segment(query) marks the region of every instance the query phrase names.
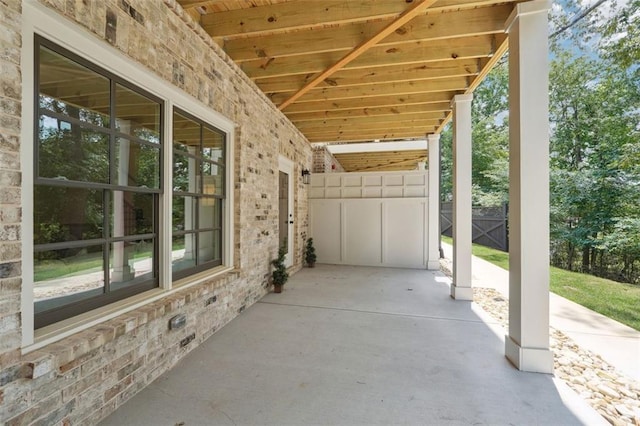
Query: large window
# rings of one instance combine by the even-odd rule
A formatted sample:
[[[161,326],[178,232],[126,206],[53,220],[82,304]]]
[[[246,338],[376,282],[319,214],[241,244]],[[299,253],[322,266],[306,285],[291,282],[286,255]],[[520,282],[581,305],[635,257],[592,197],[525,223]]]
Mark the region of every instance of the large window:
[[[34,276],[35,326],[38,328],[158,286],[158,214],[161,189],[162,139],[162,102],[144,91],[43,39],[36,37],[36,100],[34,185]]]
[[[172,268],[174,277],[178,278],[222,263],[223,216],[225,163],[225,134],[200,120],[180,110],[175,110],[173,114],[173,185]]]

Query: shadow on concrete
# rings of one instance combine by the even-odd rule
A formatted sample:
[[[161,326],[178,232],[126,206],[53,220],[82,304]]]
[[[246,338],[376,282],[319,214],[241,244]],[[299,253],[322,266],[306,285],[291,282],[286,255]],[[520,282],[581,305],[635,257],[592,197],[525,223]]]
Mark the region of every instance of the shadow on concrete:
[[[518,372],[504,357],[503,331],[472,304],[450,299],[447,278],[435,271],[320,265],[313,269],[305,269],[292,277],[281,295],[269,294],[197,348],[172,370],[158,379],[104,421],[104,425],[249,424],[276,425],[472,424],[530,424],[561,425],[606,423],[569,389],[549,375]]]

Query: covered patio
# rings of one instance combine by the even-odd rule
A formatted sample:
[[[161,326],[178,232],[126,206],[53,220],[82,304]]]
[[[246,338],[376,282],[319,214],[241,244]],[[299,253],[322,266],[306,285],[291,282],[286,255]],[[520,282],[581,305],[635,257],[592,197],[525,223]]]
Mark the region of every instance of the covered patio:
[[[520,374],[504,357],[504,331],[473,303],[456,301],[449,297],[449,279],[439,272],[421,270],[320,265],[313,269],[303,269],[290,280],[282,294],[270,294],[251,307],[182,360],[176,367],[158,379],[103,421],[102,425],[252,424],[607,424],[593,410],[561,381],[545,374]]]
[[[10,25],[10,36],[0,42],[11,58],[0,58],[0,84],[11,102],[8,139],[0,148],[10,161],[0,164],[1,180],[10,184],[0,204],[5,231],[0,237],[0,424],[93,424],[114,412],[105,424],[498,423],[597,424],[584,404],[570,399],[552,376],[554,359],[549,346],[547,16],[551,2],[544,0],[416,0],[360,1],[264,0],[192,0],[75,2],[26,0],[0,3],[0,20]],[[381,142],[391,153],[398,142],[427,139],[427,160],[420,198],[424,200],[422,269],[391,269],[336,266],[303,269],[304,243],[313,236],[309,178],[314,143]],[[508,50],[509,54],[510,192],[510,235],[509,330],[501,330],[473,308],[471,262],[472,93]],[[439,273],[438,227],[440,133],[450,121],[453,129],[453,282]],[[291,280],[281,298],[269,293],[274,255],[286,241]],[[59,290],[55,305],[39,298],[48,280]],[[143,270],[133,251],[138,250],[151,267],[140,281],[126,271]],[[78,275],[87,285],[95,272],[101,280],[95,289],[68,285]],[[123,204],[125,193],[146,200],[142,206]],[[55,191],[86,194],[80,203]],[[71,276],[59,265],[81,265]],[[122,253],[124,243],[131,247],[131,256]],[[81,257],[90,252],[95,264]]]

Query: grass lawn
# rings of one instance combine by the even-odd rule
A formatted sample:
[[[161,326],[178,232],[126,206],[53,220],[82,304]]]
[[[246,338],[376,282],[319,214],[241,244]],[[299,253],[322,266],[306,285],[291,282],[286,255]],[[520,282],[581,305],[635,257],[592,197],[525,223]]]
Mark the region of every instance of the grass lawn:
[[[70,257],[60,260],[48,260],[36,261],[34,267],[34,281],[37,282],[97,272],[101,271],[103,267],[103,252],[98,252],[82,254]],[[128,254],[132,256],[132,260],[148,258],[151,257],[151,249],[148,244],[143,244]]]
[[[568,271],[551,266],[550,279],[550,290],[559,295],[640,331],[640,285],[625,284],[586,274]],[[503,268],[508,270],[508,253],[474,244],[472,250],[474,255]],[[453,239],[443,236],[442,240],[450,244]]]

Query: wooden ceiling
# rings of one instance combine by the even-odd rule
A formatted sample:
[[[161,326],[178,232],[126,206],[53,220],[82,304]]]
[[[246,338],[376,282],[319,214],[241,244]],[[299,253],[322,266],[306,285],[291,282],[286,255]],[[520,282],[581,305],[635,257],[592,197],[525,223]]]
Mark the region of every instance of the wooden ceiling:
[[[427,133],[439,133],[451,116],[450,101],[454,95],[472,92],[507,49],[505,23],[517,0],[190,0],[178,0],[187,13],[193,17],[301,131],[312,142],[319,142],[423,139]]]
[[[427,153],[427,149],[416,149],[418,150],[370,152],[334,154],[335,158],[342,166],[346,172],[361,172],[411,170],[417,170],[417,163],[426,161]]]

